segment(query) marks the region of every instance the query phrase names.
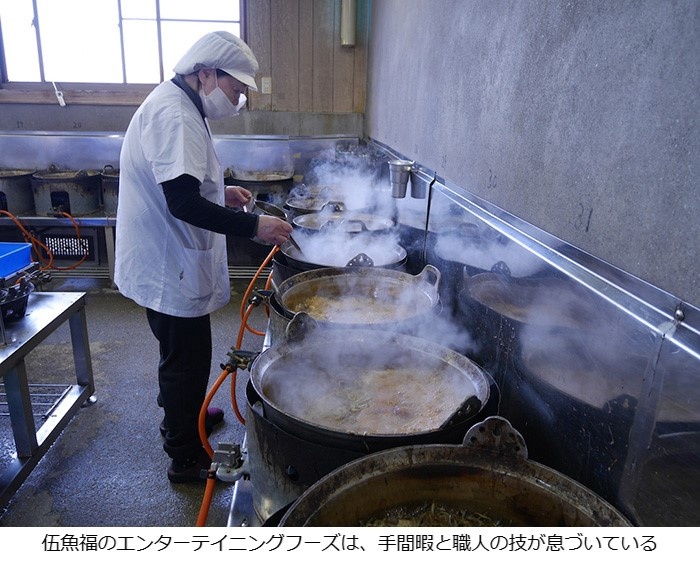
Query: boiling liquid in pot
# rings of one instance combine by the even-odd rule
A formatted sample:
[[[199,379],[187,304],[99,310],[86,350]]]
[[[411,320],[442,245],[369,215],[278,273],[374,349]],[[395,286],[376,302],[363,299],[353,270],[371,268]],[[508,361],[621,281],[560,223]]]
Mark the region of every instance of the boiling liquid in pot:
[[[342,278],[328,277],[317,284],[311,283],[306,287],[293,288],[282,297],[285,307],[294,312],[304,311],[316,320],[326,322],[356,324],[365,324],[384,323],[390,321],[403,321],[430,310],[433,304],[428,294],[418,291],[409,291],[405,285],[391,280],[377,279],[355,279],[346,281]]]
[[[472,381],[461,371],[446,363],[416,363],[409,360],[386,363],[378,359],[369,361],[359,354],[354,361],[337,364],[319,364],[312,358],[301,359],[292,365],[269,366],[265,380],[264,391],[269,400],[288,415],[321,427],[345,433],[361,435],[396,435],[420,433],[438,429],[467,398],[476,395],[476,389]]]

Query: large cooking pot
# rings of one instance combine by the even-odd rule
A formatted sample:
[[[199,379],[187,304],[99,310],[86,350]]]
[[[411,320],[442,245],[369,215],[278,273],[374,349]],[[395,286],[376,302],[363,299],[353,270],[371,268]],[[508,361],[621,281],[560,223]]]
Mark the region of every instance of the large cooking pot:
[[[59,170],[54,165],[45,171],[36,172],[32,177],[32,186],[37,214],[53,214],[57,212],[62,212],[74,216],[87,215],[98,211],[100,207],[101,171],[97,170],[83,170],[71,171]]]
[[[406,261],[406,251],[398,245],[394,237],[386,236],[373,236],[368,233],[349,236],[340,232],[320,234],[315,236],[302,232],[295,232],[294,236],[299,248],[290,243],[286,243],[280,246],[280,250],[287,260],[287,264],[297,268],[301,271],[319,268],[336,267],[344,267],[350,265],[356,265],[395,268]]]
[[[291,211],[294,216],[311,213],[317,213],[321,212],[336,213],[352,211],[356,212],[369,210],[372,205],[371,198],[372,192],[365,190],[349,190],[333,185],[327,185],[311,186],[301,185],[294,188],[290,193],[284,205]]]
[[[340,212],[331,211],[329,212],[311,213],[300,215],[294,218],[293,224],[301,229],[313,233],[329,233],[339,232],[347,234],[369,233],[378,234],[387,233],[397,224],[392,219],[358,211]]]
[[[501,364],[495,369],[480,356],[477,360],[494,374],[503,391],[504,405],[502,412],[514,423],[522,427],[531,449],[540,461],[571,476],[610,499],[615,495],[624,467],[623,462],[636,409],[640,384],[647,369],[649,342],[637,344],[638,353],[630,354],[633,335],[615,323],[618,316],[614,307],[594,298],[576,282],[560,278],[520,279],[493,273],[483,273],[465,279],[466,288],[461,296],[463,306],[474,319],[479,319],[477,336],[498,335],[491,342],[490,356]],[[566,437],[566,447],[561,447],[562,436]],[[626,342],[620,347],[621,338]],[[551,430],[556,424],[557,432]]]
[[[326,211],[335,212],[344,212],[350,210],[366,209],[362,206],[355,206],[345,201],[340,197],[301,196],[295,196],[287,199],[285,205],[297,214],[302,214]]]
[[[33,214],[35,210],[34,199],[32,191],[31,179],[36,170],[6,169],[8,170],[0,170],[0,209],[8,212],[14,215]]]
[[[427,256],[429,260],[443,271],[445,280],[441,292],[443,303],[453,311],[458,313],[459,305],[459,294],[464,288],[463,277],[490,272],[501,273],[513,278],[521,278],[542,277],[547,275],[546,265],[543,261],[495,230],[484,226],[480,227],[473,223],[461,222],[444,226],[444,230],[428,232]]]
[[[598,325],[600,310],[592,307],[580,289],[573,282],[553,277],[536,277],[520,278],[512,276],[506,271],[480,273],[472,276],[463,273],[463,286],[458,295],[458,309],[478,346],[477,352],[479,363],[488,367],[500,355],[512,356],[519,353],[518,334],[524,326],[555,327],[559,330],[588,330]]]
[[[319,444],[359,451],[376,451],[387,446],[414,443],[444,443],[446,433],[464,425],[478,413],[489,399],[491,380],[475,363],[454,351],[424,339],[388,331],[364,329],[325,329],[305,314],[299,312],[288,326],[286,340],[270,347],[255,358],[250,368],[250,382],[262,401],[265,418],[294,436]]]
[[[398,447],[365,456],[334,470],[309,488],[294,502],[281,519],[280,526],[457,526],[594,526],[607,527],[632,525],[620,512],[593,492],[557,471],[527,459],[527,448],[521,435],[502,417],[490,417],[470,428],[461,446],[428,444]]]
[[[102,202],[104,212],[110,216],[116,216],[118,200],[119,175],[119,171],[111,165],[106,165],[103,169],[101,175]]]
[[[227,157],[230,161],[225,171],[225,177],[229,176],[235,181],[258,182],[276,182],[291,179],[294,173],[294,162],[288,141],[276,139],[270,140],[255,139],[251,142],[238,143],[234,151]]]
[[[438,289],[440,280],[440,272],[433,265],[427,265],[417,276],[390,269],[366,267],[322,268],[294,275],[280,284],[275,295],[288,321],[298,312],[305,312],[321,325],[330,328],[375,328],[410,332],[439,309]]]

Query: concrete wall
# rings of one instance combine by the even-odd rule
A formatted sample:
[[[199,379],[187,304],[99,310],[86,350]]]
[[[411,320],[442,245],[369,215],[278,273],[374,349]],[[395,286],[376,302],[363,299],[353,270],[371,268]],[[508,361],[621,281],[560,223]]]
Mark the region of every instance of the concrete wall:
[[[50,104],[13,104],[0,104],[0,131],[9,133],[26,134],[32,132],[67,132],[73,134],[89,134],[97,132],[111,132],[124,133],[138,105],[129,106],[107,105],[69,105],[63,108],[54,103]],[[362,137],[363,125],[363,115],[355,113],[338,113],[285,112],[267,111],[243,111],[238,118],[211,123],[214,134],[227,135],[279,135],[300,136],[331,135],[344,134]]]
[[[699,150],[698,123],[700,1],[695,0],[663,1],[653,0],[613,1],[374,0],[372,4],[368,72],[368,96],[365,133],[458,185],[566,241],[693,304],[700,305],[700,195],[697,166]]]

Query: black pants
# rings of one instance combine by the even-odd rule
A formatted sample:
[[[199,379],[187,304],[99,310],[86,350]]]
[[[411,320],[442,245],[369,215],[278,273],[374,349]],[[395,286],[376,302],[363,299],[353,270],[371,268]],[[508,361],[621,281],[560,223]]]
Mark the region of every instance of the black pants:
[[[211,325],[209,315],[193,318],[186,318],[171,316],[147,309],[147,317],[151,330],[159,342],[160,352],[160,360],[158,369],[159,381],[159,393],[158,402],[163,408],[168,431],[165,437],[164,449],[171,458],[181,464],[187,464],[195,460],[203,450],[198,431],[198,417],[206,395],[211,367],[212,351]]]

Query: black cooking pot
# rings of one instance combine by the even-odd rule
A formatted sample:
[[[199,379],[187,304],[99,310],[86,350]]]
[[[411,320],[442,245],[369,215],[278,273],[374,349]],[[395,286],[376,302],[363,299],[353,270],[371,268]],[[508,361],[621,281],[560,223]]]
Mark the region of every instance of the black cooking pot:
[[[490,417],[470,428],[462,446],[437,444],[402,446],[371,454],[350,462],[328,474],[305,491],[289,508],[280,521],[281,526],[438,526],[446,527],[483,526],[595,526],[599,527],[630,526],[630,521],[614,507],[591,491],[557,471],[527,459],[527,447],[518,432],[503,417]]]
[[[635,415],[640,383],[644,378],[651,342],[639,343],[639,354],[630,354],[631,335],[625,333],[626,347],[616,345],[621,337],[614,310],[591,298],[574,282],[558,278],[518,279],[495,273],[483,273],[465,279],[466,287],[459,296],[465,317],[471,314],[473,333],[483,344],[478,362],[493,373],[502,391],[504,415],[522,428],[534,458],[574,478],[610,500],[614,497],[621,477],[630,429]],[[566,447],[560,447],[561,436],[566,436]]]
[[[458,295],[458,309],[463,322],[478,344],[478,360],[481,365],[490,366],[500,357],[513,357],[519,355],[519,344],[518,335],[524,326],[556,327],[560,330],[589,330],[598,326],[600,311],[590,305],[589,301],[576,284],[560,278],[548,277],[516,278],[503,271],[481,273],[471,276],[463,274],[463,286]]]
[[[459,293],[465,288],[463,278],[490,272],[500,273],[512,278],[537,278],[549,275],[543,261],[525,250],[516,243],[491,228],[480,228],[472,223],[461,223],[444,231],[436,232],[431,231],[427,235],[427,258],[443,272],[445,280],[441,289],[441,297],[446,307],[455,313],[459,311]]]
[[[479,413],[489,400],[492,381],[475,363],[454,351],[423,339],[387,331],[363,329],[328,329],[320,326],[304,313],[299,313],[288,326],[286,341],[272,346],[257,356],[250,368],[250,382],[262,401],[265,418],[291,434],[315,443],[357,451],[375,451],[393,445],[416,443],[443,443],[446,433],[457,431],[464,435],[465,425]]]

